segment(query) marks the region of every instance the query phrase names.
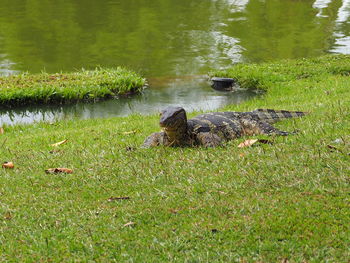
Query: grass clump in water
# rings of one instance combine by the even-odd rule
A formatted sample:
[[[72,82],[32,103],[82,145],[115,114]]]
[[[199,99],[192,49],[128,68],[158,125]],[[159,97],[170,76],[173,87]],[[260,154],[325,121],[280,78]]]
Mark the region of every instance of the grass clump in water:
[[[159,116],[153,115],[148,117],[137,115],[120,118],[65,121],[5,127],[5,133],[0,136],[1,162],[12,161],[16,168],[0,170],[0,240],[2,261],[31,262],[202,262],[347,262],[350,256],[349,246],[350,242],[350,102],[350,77],[326,70],[330,60],[338,60],[333,69],[350,65],[350,57],[344,56],[306,60],[288,61],[257,65],[242,65],[246,71],[239,73],[249,78],[247,72],[266,85],[268,92],[262,97],[237,105],[232,105],[220,110],[248,111],[257,108],[268,108],[307,111],[311,113],[300,119],[286,120],[275,125],[286,131],[300,130],[298,134],[284,137],[263,137],[273,140],[273,144],[240,149],[236,146],[247,138],[240,138],[215,149],[160,147],[145,150],[139,147],[148,134],[159,130]],[[73,169],[73,174],[45,174],[47,168],[64,167]],[[221,76],[236,76],[234,67]],[[66,143],[56,147],[50,145],[66,139]],[[298,78],[299,73],[308,74],[309,78]],[[301,71],[299,62],[308,67]],[[198,113],[190,113],[190,118]]]
[[[3,106],[14,106],[34,104],[46,104],[67,103],[79,101],[93,101],[141,91],[145,83],[145,79],[141,77],[137,74],[121,67],[114,69],[110,69],[98,68],[94,70],[83,70],[72,73],[61,73],[51,74],[47,73],[35,74],[30,74],[26,73],[4,77],[0,77],[0,104]]]
[[[212,71],[209,75],[219,77],[228,77],[233,78],[237,81],[241,88],[254,89],[258,89],[266,91],[272,86],[280,85],[284,85],[285,83],[292,82],[302,79],[310,79],[313,81],[320,81],[327,76],[336,75],[350,76],[350,67],[349,62],[350,56],[330,55],[321,57],[305,59],[291,60],[284,60],[272,63],[252,64],[238,63],[233,67],[223,70]]]

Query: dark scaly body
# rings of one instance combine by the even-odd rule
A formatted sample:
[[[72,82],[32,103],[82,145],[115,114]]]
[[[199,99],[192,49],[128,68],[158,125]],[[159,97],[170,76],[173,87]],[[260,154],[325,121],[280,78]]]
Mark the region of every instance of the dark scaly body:
[[[214,147],[222,144],[222,142],[235,139],[247,135],[267,134],[270,135],[274,134],[284,136],[290,133],[278,130],[270,124],[283,119],[303,116],[307,113],[295,111],[280,111],[268,109],[260,109],[250,112],[215,112],[199,115],[187,121],[186,113],[184,109],[179,107],[169,107],[161,112],[160,126],[163,128],[163,132],[153,133],[146,139],[143,145],[145,147],[149,147],[161,145],[170,146],[190,146],[201,145],[207,147]]]

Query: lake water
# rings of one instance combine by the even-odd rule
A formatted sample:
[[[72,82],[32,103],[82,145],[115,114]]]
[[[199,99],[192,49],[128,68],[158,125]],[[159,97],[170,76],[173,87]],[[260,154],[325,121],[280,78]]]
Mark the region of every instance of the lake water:
[[[155,112],[168,105],[181,105],[190,110],[213,109],[232,103],[238,103],[255,95],[242,91],[225,93],[212,90],[204,75],[212,69],[225,68],[239,62],[258,62],[289,58],[310,57],[330,53],[350,53],[350,0],[197,0],[92,0],[86,1],[74,0],[41,1],[37,0],[0,0],[0,74],[5,75],[26,71],[35,73],[44,70],[48,72],[72,71],[80,68],[111,67],[122,65],[137,71],[149,79],[150,86],[143,94],[134,97],[96,103],[61,106],[29,107],[9,111],[1,110],[1,123],[30,122],[37,120],[49,120],[74,117],[87,118],[117,116],[122,116],[135,112],[146,114]]]

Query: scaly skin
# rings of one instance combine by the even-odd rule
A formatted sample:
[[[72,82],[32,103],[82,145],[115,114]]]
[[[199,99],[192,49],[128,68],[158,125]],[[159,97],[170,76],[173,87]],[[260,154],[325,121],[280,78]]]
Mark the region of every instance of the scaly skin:
[[[242,136],[262,134],[273,135],[278,135],[285,136],[290,133],[274,128],[271,124],[277,121],[288,118],[301,117],[305,115],[305,112],[264,109],[259,109],[249,112],[214,112],[200,115],[188,120],[184,109],[180,107],[169,107],[161,112],[160,125],[164,131],[151,134],[144,142],[143,147],[147,148],[161,145],[168,146],[178,146],[182,147],[187,146],[196,146],[215,147],[220,145],[225,141],[236,139]]]

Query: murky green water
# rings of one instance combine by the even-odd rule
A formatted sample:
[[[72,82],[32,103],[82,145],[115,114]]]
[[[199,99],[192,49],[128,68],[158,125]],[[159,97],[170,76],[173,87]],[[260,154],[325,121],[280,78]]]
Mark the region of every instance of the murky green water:
[[[223,68],[241,61],[261,62],[278,59],[317,56],[329,52],[350,53],[350,0],[196,0],[70,0],[45,1],[33,0],[0,0],[0,74],[11,74],[21,71],[38,72],[45,70],[49,72],[68,71],[80,68],[109,67],[123,65],[138,71],[147,77],[155,80],[143,98],[137,97],[124,101],[105,102],[86,105],[72,105],[64,108],[74,116],[108,116],[123,115],[133,112],[151,113],[168,104],[186,105],[190,108],[210,109],[249,98],[251,94],[225,94],[212,91],[201,78],[187,77],[201,75],[214,68]],[[57,109],[53,106],[36,108],[31,111],[45,112],[45,108]],[[3,112],[2,122],[9,118],[8,112]],[[127,105],[136,105],[133,110]],[[25,109],[26,114],[30,115],[29,109]],[[143,103],[147,105],[139,107]]]

